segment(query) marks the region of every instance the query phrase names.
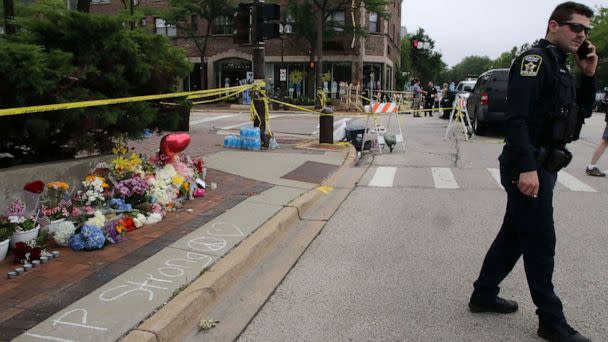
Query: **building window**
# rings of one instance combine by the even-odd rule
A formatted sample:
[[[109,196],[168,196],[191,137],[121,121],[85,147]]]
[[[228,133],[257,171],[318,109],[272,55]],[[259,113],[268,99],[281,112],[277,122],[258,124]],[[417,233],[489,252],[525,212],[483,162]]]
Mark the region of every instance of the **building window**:
[[[233,20],[231,17],[227,16],[219,16],[221,17],[216,17],[213,22],[213,24],[212,31],[214,35],[232,35],[234,30],[233,25]]]
[[[371,33],[375,33],[379,32],[379,28],[378,17],[377,13],[371,12],[369,14],[369,32]]]
[[[155,18],[155,33],[160,35],[164,35],[170,37],[176,37],[177,35],[177,30],[175,25],[166,24],[165,20],[161,18]]]
[[[345,12],[343,11],[335,11],[331,13],[332,14],[328,17],[327,22],[333,27],[333,31],[340,32],[344,31],[345,21]]]

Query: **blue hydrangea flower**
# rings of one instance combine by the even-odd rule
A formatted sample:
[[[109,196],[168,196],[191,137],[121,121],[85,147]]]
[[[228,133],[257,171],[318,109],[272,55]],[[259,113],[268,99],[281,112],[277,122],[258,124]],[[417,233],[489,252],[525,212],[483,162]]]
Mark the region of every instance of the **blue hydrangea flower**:
[[[105,236],[101,228],[93,225],[86,225],[81,228],[81,235],[85,245],[85,249],[90,250],[99,249],[103,247],[105,243]]]
[[[70,248],[76,251],[79,251],[85,249],[85,244],[80,234],[75,234],[70,238],[69,243]]]
[[[125,200],[121,198],[112,198],[110,202],[110,206],[115,209],[117,210],[126,211],[132,211],[133,209],[131,204],[125,202]]]

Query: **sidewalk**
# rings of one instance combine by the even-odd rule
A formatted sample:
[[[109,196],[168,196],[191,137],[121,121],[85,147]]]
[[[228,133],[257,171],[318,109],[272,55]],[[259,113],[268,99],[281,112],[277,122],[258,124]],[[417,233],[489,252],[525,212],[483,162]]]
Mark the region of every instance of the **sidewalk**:
[[[208,192],[206,197],[187,202],[182,210],[171,213],[161,222],[129,233],[126,241],[95,252],[73,252],[67,248],[57,248],[61,257],[16,278],[0,280],[0,340],[36,341],[41,340],[70,341],[105,341],[119,339],[165,304],[191,282],[222,258],[291,202],[316,187],[343,164],[349,152],[349,148],[294,148],[294,145],[282,144],[280,150],[259,152],[228,150],[219,147],[215,138],[211,139],[193,136],[191,147],[186,151],[195,156],[202,155],[209,169],[208,182],[217,182],[217,189]],[[136,151],[152,150],[159,139],[153,138],[137,146]],[[0,266],[0,270],[4,274],[15,266],[7,259]]]

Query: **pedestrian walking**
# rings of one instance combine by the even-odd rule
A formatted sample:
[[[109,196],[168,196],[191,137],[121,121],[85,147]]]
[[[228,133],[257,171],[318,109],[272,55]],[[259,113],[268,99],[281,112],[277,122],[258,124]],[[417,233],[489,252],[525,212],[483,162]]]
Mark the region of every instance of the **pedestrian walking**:
[[[606,110],[605,120],[606,124],[602,137],[599,143],[592,156],[591,162],[586,169],[586,173],[591,176],[603,177],[607,176],[605,172],[600,171],[596,164],[608,146],[608,106]],[[608,93],[606,96],[608,97]]]
[[[572,155],[565,147],[567,143],[577,140],[585,117],[590,117],[593,107],[595,90],[594,77],[598,62],[595,46],[588,42],[588,52],[582,57],[575,55],[575,62],[581,70],[581,88],[576,93],[573,79],[566,64],[566,58],[581,47],[588,34],[593,11],[587,6],[570,1],[556,6],[548,22],[546,37],[532,48],[518,57],[512,65],[509,74],[506,128],[506,143],[499,158],[501,182],[507,194],[507,205],[502,227],[486,255],[468,306],[472,312],[513,313],[519,308],[516,302],[498,297],[500,283],[511,271],[519,258],[523,255],[525,272],[533,301],[537,308],[536,312],[539,318],[538,336],[550,341],[584,342],[590,340],[579,333],[568,324],[563,312],[562,302],[555,293],[552,280],[556,239],[554,226],[552,198],[558,171],[569,163]]]

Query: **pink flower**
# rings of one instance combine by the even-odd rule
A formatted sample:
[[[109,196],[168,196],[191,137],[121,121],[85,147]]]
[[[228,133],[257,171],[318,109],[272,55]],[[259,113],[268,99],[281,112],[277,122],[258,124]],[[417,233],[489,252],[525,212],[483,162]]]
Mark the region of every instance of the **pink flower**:
[[[77,217],[81,215],[81,211],[77,207],[73,207],[72,209],[71,216],[73,217]]]

